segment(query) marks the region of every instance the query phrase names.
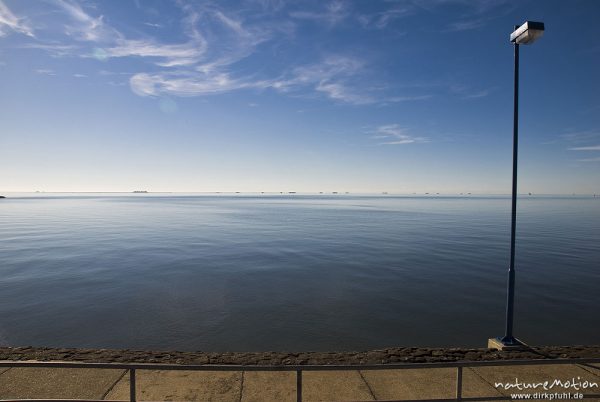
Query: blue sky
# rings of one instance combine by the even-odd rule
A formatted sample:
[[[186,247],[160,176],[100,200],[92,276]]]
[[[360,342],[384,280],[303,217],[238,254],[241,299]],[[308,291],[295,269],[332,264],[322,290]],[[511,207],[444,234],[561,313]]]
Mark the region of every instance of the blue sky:
[[[545,37],[531,46],[521,46],[519,191],[538,193],[600,193],[600,1],[488,1],[446,0],[285,2],[278,0],[214,1],[124,0],[0,0],[0,191],[205,191],[329,191],[411,193],[511,193],[513,48],[508,39],[514,25],[530,19],[546,23]]]

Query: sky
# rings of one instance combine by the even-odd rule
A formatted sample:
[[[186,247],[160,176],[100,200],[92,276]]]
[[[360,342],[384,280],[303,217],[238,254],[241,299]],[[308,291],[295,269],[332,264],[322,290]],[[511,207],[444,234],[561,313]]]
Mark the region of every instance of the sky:
[[[263,0],[222,1],[162,0],[0,0],[0,192],[63,191],[281,192],[426,193],[510,194],[512,171],[513,83],[513,46],[508,39],[515,26],[528,20],[545,22],[545,35],[534,44],[520,47],[519,192],[541,194],[600,194],[600,13],[600,1],[498,0],[301,1]]]

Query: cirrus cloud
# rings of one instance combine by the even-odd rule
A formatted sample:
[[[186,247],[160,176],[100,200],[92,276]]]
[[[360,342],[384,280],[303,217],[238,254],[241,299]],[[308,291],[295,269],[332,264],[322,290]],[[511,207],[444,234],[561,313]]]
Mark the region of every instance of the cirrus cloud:
[[[2,0],[0,0],[0,37],[7,35],[9,31],[14,31],[26,35],[30,37],[35,37],[33,28],[29,24],[26,19],[15,16]]]
[[[380,140],[379,145],[401,145],[415,143],[429,142],[430,141],[426,138],[410,134],[408,129],[400,127],[400,124],[390,124],[388,125],[382,125],[378,127],[373,131],[370,132],[372,139]]]
[[[134,93],[141,96],[203,96],[241,90],[270,90],[299,97],[321,97],[335,102],[356,105],[381,104],[427,99],[432,95],[424,94],[392,94],[393,90],[385,83],[379,83],[376,71],[363,58],[324,51],[314,59],[298,60],[294,63],[276,68],[262,66],[261,54],[281,45],[281,37],[293,37],[298,20],[310,20],[332,26],[338,24],[352,14],[348,4],[340,1],[332,1],[326,4],[324,14],[313,9],[294,6],[292,11],[279,13],[278,17],[267,14],[252,15],[244,6],[235,10],[223,8],[221,4],[208,2],[199,3],[176,0],[175,5],[180,11],[179,31],[169,37],[170,41],[149,34],[137,29],[120,30],[113,26],[111,16],[106,17],[89,4],[72,0],[48,0],[55,14],[54,27],[61,27],[62,40],[55,36],[20,45],[20,47],[46,51],[53,57],[68,57],[91,58],[107,63],[101,67],[103,71],[111,69],[108,62],[115,59],[138,59],[130,69],[129,86]],[[19,29],[29,34],[23,19],[16,18],[0,0],[0,22],[8,21],[13,30]],[[376,25],[382,29],[393,19],[403,16],[407,11],[397,7],[373,17]],[[150,25],[142,19],[139,23],[141,27]]]

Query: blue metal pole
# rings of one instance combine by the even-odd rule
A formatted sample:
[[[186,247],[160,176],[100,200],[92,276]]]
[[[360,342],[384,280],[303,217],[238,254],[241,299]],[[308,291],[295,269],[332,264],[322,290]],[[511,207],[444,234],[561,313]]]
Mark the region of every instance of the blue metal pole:
[[[506,330],[505,335],[501,340],[505,345],[517,344],[518,342],[513,336],[514,291],[515,281],[515,270],[514,266],[515,256],[516,215],[517,193],[517,172],[518,150],[518,98],[519,76],[519,44],[515,43],[514,46],[514,110],[513,133],[513,164],[512,187],[511,233],[510,254],[510,262],[508,274],[508,284],[506,314]],[[519,28],[516,25],[515,29]]]
[[[130,402],[136,402],[136,369],[132,367],[129,371],[130,377]]]

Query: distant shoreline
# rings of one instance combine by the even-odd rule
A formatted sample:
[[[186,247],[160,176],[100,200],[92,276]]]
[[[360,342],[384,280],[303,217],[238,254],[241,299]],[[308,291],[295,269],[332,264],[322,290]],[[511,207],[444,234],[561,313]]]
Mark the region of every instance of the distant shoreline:
[[[52,348],[48,347],[0,347],[0,360],[17,361],[26,360],[49,361],[114,362],[181,364],[215,364],[260,365],[346,364],[355,365],[368,364],[425,363],[463,361],[479,361],[535,359],[584,358],[600,358],[600,345],[578,346],[539,346],[520,351],[500,351],[484,348],[434,348],[398,347],[366,351],[353,352],[222,352],[160,351],[117,349]]]

